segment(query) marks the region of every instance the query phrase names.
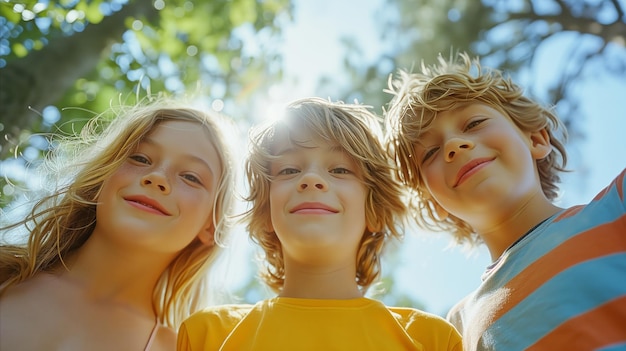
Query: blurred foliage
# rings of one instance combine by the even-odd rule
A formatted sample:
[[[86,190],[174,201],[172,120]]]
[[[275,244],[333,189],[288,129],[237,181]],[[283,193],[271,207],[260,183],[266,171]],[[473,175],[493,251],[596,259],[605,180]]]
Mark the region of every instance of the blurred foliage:
[[[386,82],[388,77],[398,69],[419,70],[422,60],[427,64],[433,64],[440,53],[445,57],[460,51],[466,51],[473,56],[479,56],[483,64],[505,70],[510,73],[517,82],[526,87],[531,87],[529,94],[541,101],[556,104],[572,137],[581,136],[575,121],[582,119],[577,109],[579,97],[575,95],[575,86],[596,77],[598,68],[610,75],[626,79],[626,2],[617,0],[481,0],[387,0],[376,16],[384,49],[373,62],[363,62],[362,48],[346,39],[345,69],[349,77],[344,80],[351,83],[338,94],[346,101],[357,99],[373,106],[385,106],[392,97],[382,91],[381,82]],[[573,45],[566,49],[568,60],[558,67],[557,80],[553,86],[533,87],[532,81],[539,53],[552,45],[555,39],[567,37]],[[332,77],[326,77],[322,84],[328,86],[337,85]]]
[[[17,187],[25,181],[22,173],[10,170],[29,168],[31,162],[36,162],[49,147],[46,138],[36,137],[50,133],[79,131],[87,119],[118,103],[131,104],[147,95],[166,93],[170,95],[191,95],[204,98],[206,106],[216,102],[215,108],[235,118],[251,115],[253,106],[244,102],[256,95],[262,95],[273,82],[281,79],[280,22],[291,20],[291,0],[215,0],[192,1],[184,0],[118,0],[0,1],[0,119],[0,158],[4,169],[0,183],[0,207],[10,202]]]

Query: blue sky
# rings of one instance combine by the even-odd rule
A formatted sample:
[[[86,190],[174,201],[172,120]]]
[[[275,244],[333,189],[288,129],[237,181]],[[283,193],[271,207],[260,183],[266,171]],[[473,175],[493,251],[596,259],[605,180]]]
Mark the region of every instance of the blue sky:
[[[285,29],[286,36],[285,51],[286,76],[283,84],[274,88],[275,103],[283,103],[292,99],[315,95],[315,84],[320,75],[338,75],[343,55],[339,41],[342,36],[349,36],[359,41],[367,56],[373,57],[378,45],[378,35],[373,19],[380,6],[380,1],[342,1],[320,0],[315,2],[296,0],[294,23]],[[626,143],[622,140],[626,131],[626,79],[598,73],[594,78],[576,90],[586,118],[581,125],[587,139],[567,146],[571,159],[569,165],[574,172],[563,177],[562,196],[557,205],[564,207],[587,202],[616,176],[626,165]],[[394,266],[394,274],[397,284],[394,288],[396,292],[408,294],[424,304],[429,312],[444,315],[449,307],[479,285],[481,273],[490,260],[486,250],[482,248],[470,255],[458,248],[448,248],[449,238],[446,234],[423,233],[417,230],[407,233]],[[543,73],[528,80],[535,86],[549,83],[553,66],[566,64],[568,58],[563,56],[563,45],[571,44],[564,41],[555,43],[541,53],[536,68]],[[256,268],[249,264],[251,248],[245,233],[239,232],[233,244],[235,254],[229,259],[236,274],[231,277],[249,274]],[[237,286],[237,280],[233,278],[233,285]]]

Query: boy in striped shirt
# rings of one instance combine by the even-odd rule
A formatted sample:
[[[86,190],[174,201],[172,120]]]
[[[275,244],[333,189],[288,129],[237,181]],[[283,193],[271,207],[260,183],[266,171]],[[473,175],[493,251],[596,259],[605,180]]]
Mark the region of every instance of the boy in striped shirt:
[[[452,233],[458,243],[486,244],[493,261],[483,275],[480,286],[451,309],[447,317],[463,335],[465,350],[626,350],[626,203],[624,195],[626,179],[624,170],[588,204],[564,209],[552,204],[557,195],[558,172],[563,171],[567,160],[565,147],[556,137],[559,131],[565,136],[565,129],[555,114],[523,95],[522,89],[499,71],[481,67],[479,61],[462,52],[455,61],[440,58],[437,66],[423,66],[421,73],[401,72],[390,84],[389,92],[395,95],[386,113],[387,146],[398,165],[398,176],[415,194],[411,205],[417,222],[426,229]]]

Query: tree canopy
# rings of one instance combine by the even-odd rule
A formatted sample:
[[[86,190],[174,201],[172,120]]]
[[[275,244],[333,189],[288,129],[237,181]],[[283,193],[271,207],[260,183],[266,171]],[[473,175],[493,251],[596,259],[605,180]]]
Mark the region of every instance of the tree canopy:
[[[213,0],[193,1],[181,0],[155,1],[141,0],[45,1],[28,0],[16,2],[0,2],[0,23],[2,27],[0,46],[0,130],[4,136],[0,140],[0,158],[25,165],[38,158],[49,145],[35,136],[41,133],[78,131],[90,116],[86,111],[100,113],[116,102],[131,103],[144,95],[166,92],[171,95],[193,94],[218,103],[212,106],[219,111],[226,104],[232,104],[234,115],[246,115],[246,105],[231,102],[244,100],[281,78],[280,49],[280,18],[290,19],[291,5],[289,0]],[[4,173],[0,182],[3,204],[11,197],[7,181],[18,184],[22,181]]]
[[[3,50],[2,75],[3,82],[11,85],[13,89],[3,89],[1,115],[6,125],[29,126],[36,114],[23,107],[28,105],[35,111],[50,104],[82,105],[108,100],[119,92],[129,92],[139,84],[144,90],[149,86],[156,91],[181,92],[186,89],[194,89],[198,81],[202,82],[201,92],[213,96],[236,96],[244,90],[248,80],[259,79],[258,74],[267,73],[270,78],[280,71],[272,60],[277,58],[275,49],[269,43],[280,33],[276,21],[278,16],[289,15],[289,2],[282,0],[263,1],[247,0],[225,1],[117,1],[96,0],[88,2],[79,1],[3,3],[0,10],[9,42]],[[249,42],[256,41],[263,49],[263,55],[256,49],[244,47],[244,38]]]
[[[356,98],[374,106],[384,106],[391,97],[382,92],[381,82],[386,82],[388,76],[400,69],[417,70],[423,61],[427,64],[433,64],[439,54],[445,55],[458,51],[465,51],[481,58],[481,62],[489,66],[502,69],[512,74],[518,83],[532,88],[530,95],[550,103],[557,104],[568,128],[574,136],[578,134],[576,122],[582,118],[577,110],[577,97],[574,93],[575,86],[595,77],[598,70],[626,79],[626,3],[618,0],[589,0],[577,1],[555,0],[519,0],[515,1],[493,0],[474,1],[470,0],[385,0],[378,20],[383,49],[378,58],[372,62],[362,62],[359,45],[348,46],[344,61],[350,84],[341,94],[346,101]],[[534,86],[531,81],[537,72],[537,62],[541,53],[566,37],[569,46],[562,49],[569,59],[558,68],[558,79],[550,86]],[[325,78],[325,84],[333,84],[333,78]]]

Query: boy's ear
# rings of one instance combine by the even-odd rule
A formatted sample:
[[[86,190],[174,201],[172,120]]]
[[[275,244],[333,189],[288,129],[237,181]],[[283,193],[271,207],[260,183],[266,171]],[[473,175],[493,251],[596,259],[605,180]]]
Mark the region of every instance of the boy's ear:
[[[204,245],[209,246],[214,246],[215,244],[215,227],[213,223],[212,218],[207,224],[203,230],[198,234],[198,238]]]
[[[536,160],[540,160],[548,156],[552,150],[552,146],[550,142],[550,138],[547,130],[544,128],[538,131],[530,133],[530,148],[532,157]]]

